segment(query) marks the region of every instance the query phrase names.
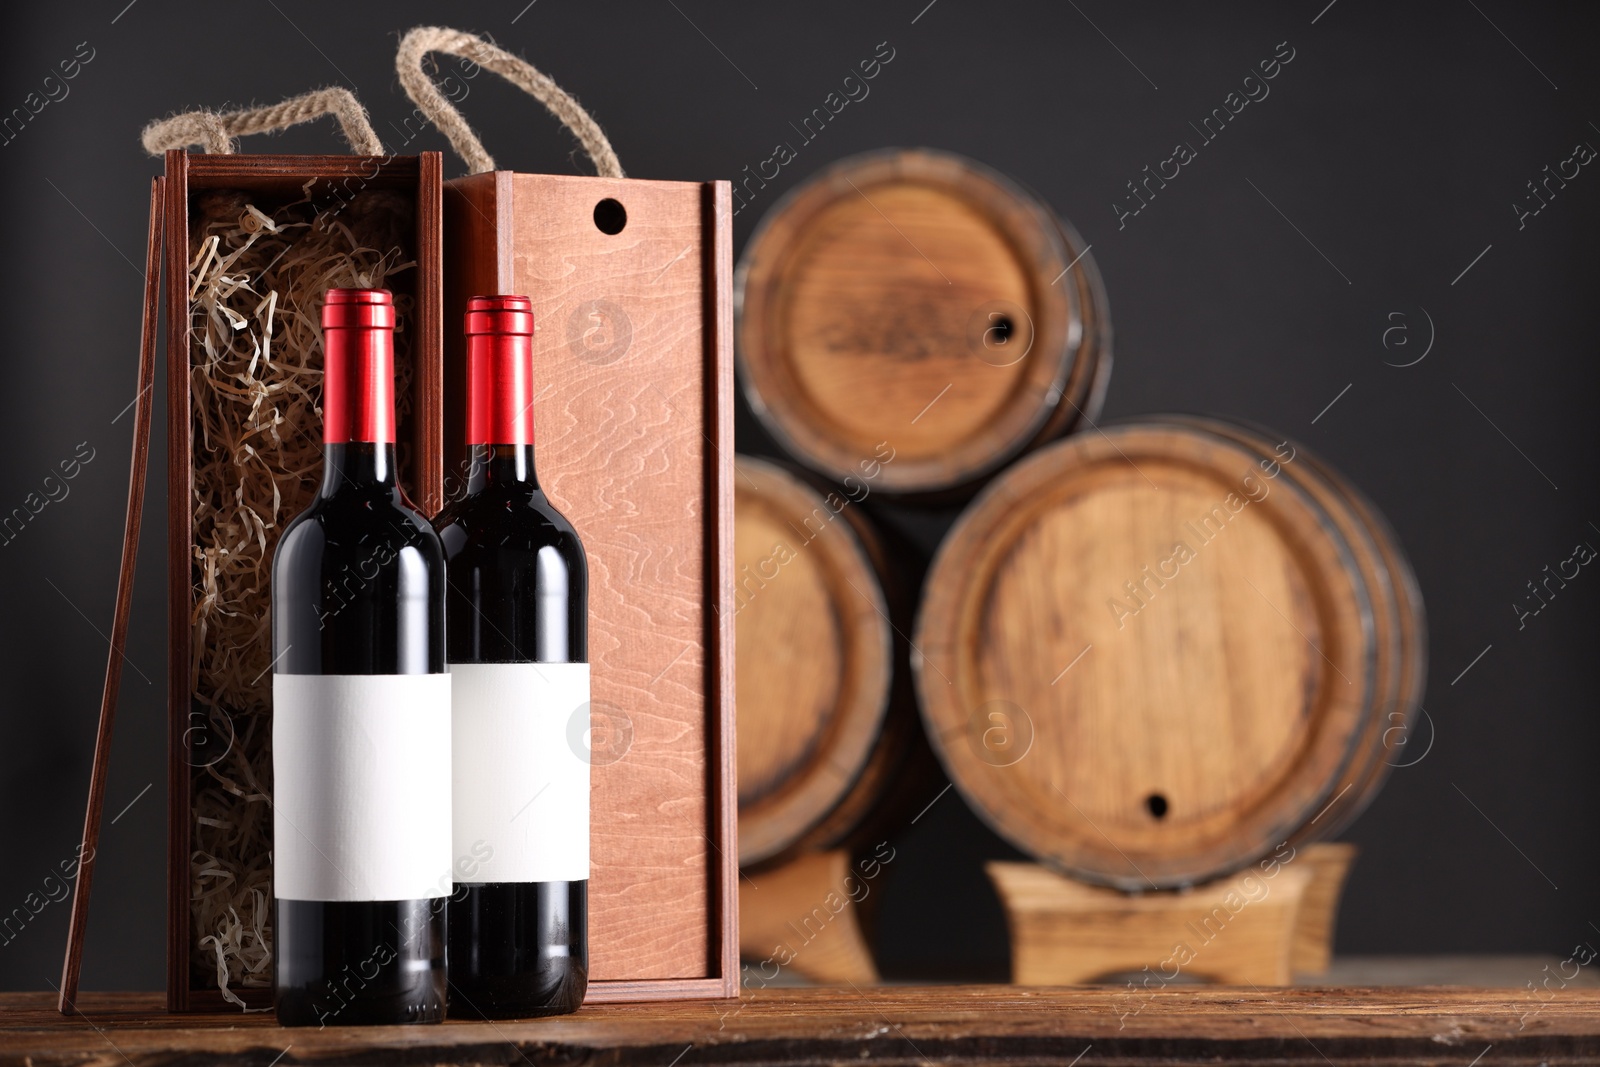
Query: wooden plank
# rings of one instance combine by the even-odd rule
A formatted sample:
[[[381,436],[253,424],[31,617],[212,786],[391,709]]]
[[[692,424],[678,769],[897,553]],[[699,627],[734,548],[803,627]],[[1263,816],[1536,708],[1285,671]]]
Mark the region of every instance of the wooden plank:
[[[166,153],[165,264],[164,304],[167,314],[168,613],[168,718],[167,990],[169,1010],[189,1010],[191,802],[190,764],[186,756],[191,696],[190,673],[190,624],[193,596],[191,573],[193,526],[192,436],[188,296],[188,153],[180,149]]]
[[[109,654],[100,707],[83,835],[78,855],[80,864],[73,892],[69,924],[68,943],[58,1000],[59,1011],[70,1012],[77,995],[96,851],[102,817],[112,738],[132,598],[148,468],[157,336],[165,178],[152,179],[149,213],[141,335],[137,369],[129,487]]]
[[[1230,1062],[1305,1064],[1517,1064],[1589,1062],[1600,1053],[1600,990],[1567,989],[1543,1000],[1526,989],[1491,991],[1444,988],[1400,990],[1312,988],[1260,992],[1246,988],[1165,989],[968,987],[764,990],[739,999],[585,1007],[574,1015],[517,1022],[448,1022],[439,1026],[283,1030],[269,1016],[197,1015],[176,1019],[163,1015],[161,997],[152,993],[84,994],[81,1016],[58,1016],[50,993],[0,993],[0,1059],[39,1065],[149,1065],[233,1058],[262,1067],[310,1062],[508,1064],[593,1062],[608,1064],[811,1064],[846,1061],[879,1064],[1038,1063],[1155,1063],[1167,1065]]]
[[[732,227],[731,184],[725,180],[705,184],[704,242],[708,250],[703,296],[707,329],[706,350],[709,367],[704,399],[712,437],[712,451],[706,458],[709,507],[707,513],[706,573],[711,587],[707,597],[712,612],[705,619],[708,654],[709,782],[712,828],[709,839],[714,851],[710,917],[718,936],[713,944],[712,976],[721,980],[723,997],[734,997],[739,990],[738,827],[736,752],[736,663],[733,601],[734,493],[734,359],[732,285]]]

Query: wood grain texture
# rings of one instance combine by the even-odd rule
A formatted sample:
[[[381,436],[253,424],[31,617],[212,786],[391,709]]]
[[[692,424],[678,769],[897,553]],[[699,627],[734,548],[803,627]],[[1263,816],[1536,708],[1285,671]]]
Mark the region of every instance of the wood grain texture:
[[[752,961],[751,981],[760,981],[778,973],[774,968],[791,971],[816,983],[874,985],[880,980],[863,928],[862,914],[857,905],[864,884],[852,867],[851,855],[844,849],[802,854],[789,862],[739,882],[741,955]]]
[[[930,735],[953,781],[997,831],[1039,859],[1085,880],[1133,890],[1199,884],[1249,864],[1316,818],[1350,765],[1372,714],[1375,641],[1370,595],[1338,525],[1282,470],[1270,477],[1257,454],[1232,442],[1176,426],[1127,424],[1058,443],[1012,468],[975,501],[944,543],[929,578],[914,640],[921,652],[916,681]]]
[[[193,501],[188,278],[190,194],[211,189],[236,189],[266,197],[299,198],[309,180],[324,193],[348,196],[364,188],[398,190],[416,196],[415,277],[407,282],[415,299],[417,336],[413,344],[413,416],[397,429],[411,440],[414,456],[408,493],[430,512],[442,504],[439,419],[441,410],[440,289],[442,242],[439,204],[442,163],[438,152],[414,156],[342,156],[208,155],[176,150],[166,153],[166,192],[163,231],[165,282],[162,290],[167,323],[168,559],[168,763],[168,1003],[171,1011],[212,1010],[223,1004],[208,974],[191,974],[190,920],[191,768],[186,748],[191,704],[191,656]],[[271,1005],[270,988],[238,991],[252,1008]]]
[[[1357,853],[1357,847],[1351,843],[1335,842],[1309,845],[1301,853],[1313,876],[1302,900],[1294,931],[1290,965],[1294,975],[1325,975],[1331,964],[1337,917],[1344,884]]]
[[[880,482],[885,491],[913,494],[946,493],[972,486],[1029,446],[1096,416],[1110,357],[1109,312],[1088,246],[1045,205],[1004,177],[972,161],[930,150],[893,150],[846,158],[794,189],[757,227],[738,270],[739,356],[743,385],[755,413],[790,454],[837,481],[853,473],[880,441],[889,440],[899,454]]]
[[[1141,989],[1146,981],[1155,989],[1180,977],[1240,985],[1289,985],[1297,916],[1314,873],[1308,865],[1281,864],[1270,877],[1254,868],[1184,892],[1157,892],[1129,895],[1113,889],[1081,884],[1039,865],[992,861],[984,866],[1005,908],[1012,949],[1013,981],[1020,985],[1076,985],[1120,975],[1135,975]]]
[[[78,855],[83,860],[74,883],[66,952],[58,998],[59,1011],[70,1013],[77,995],[106,784],[132,598],[148,468],[160,291],[161,239],[165,194],[165,178],[152,179],[148,221],[145,285],[135,391],[129,488],[107,668],[100,705],[83,834]]]
[[[474,176],[446,183],[450,281],[446,407],[459,406],[461,356],[455,333],[469,292],[528,294],[535,306],[536,448],[541,484],[582,536],[589,562],[593,708],[611,737],[597,742],[591,798],[590,1001],[656,996],[717,995],[737,983],[733,769],[732,535],[731,344],[731,218],[726,185],[503,174]],[[623,204],[627,222],[618,234],[603,233],[595,220],[595,206],[606,198]],[[465,461],[458,425],[446,418],[447,470]]]
[[[141,1067],[231,1059],[258,1067],[307,1063],[372,1064],[600,1064],[663,1067],[671,1063],[766,1064],[1070,1064],[1176,1065],[1229,1063],[1410,1065],[1579,1064],[1600,1058],[1600,990],[1569,988],[1541,1001],[1524,989],[1218,988],[1022,988],[1010,986],[767,989],[740,999],[585,1007],[574,1015],[519,1022],[283,1030],[268,1016],[206,1015],[174,1020],[162,1014],[158,993],[85,994],[82,1017],[56,1015],[50,993],[0,993],[0,1058],[37,1067]]]

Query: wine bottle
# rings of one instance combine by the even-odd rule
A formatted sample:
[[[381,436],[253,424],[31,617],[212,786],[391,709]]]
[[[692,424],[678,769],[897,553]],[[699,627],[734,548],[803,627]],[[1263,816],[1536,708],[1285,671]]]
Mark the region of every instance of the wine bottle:
[[[451,887],[450,772],[450,682],[445,659],[444,557],[436,532],[405,496],[396,478],[393,352],[395,309],[386,290],[332,289],[324,304],[323,473],[316,499],[283,531],[272,570],[275,971],[275,1007],[282,1025],[402,1024],[441,1021],[446,1004],[447,900]]]
[[[526,296],[473,297],[466,312],[468,481],[466,493],[436,519],[447,560],[447,651],[453,683],[453,810],[456,889],[450,904],[451,1016],[507,1019],[576,1011],[587,987],[586,891],[589,868],[589,666],[587,662],[587,567],[575,528],[548,502],[536,478],[533,427],[533,314]]]

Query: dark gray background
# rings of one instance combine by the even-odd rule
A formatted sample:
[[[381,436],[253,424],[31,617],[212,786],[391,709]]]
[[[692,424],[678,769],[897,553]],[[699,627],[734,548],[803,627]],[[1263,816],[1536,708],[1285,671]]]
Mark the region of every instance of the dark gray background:
[[[184,107],[270,102],[324,83],[354,86],[384,137],[410,112],[392,71],[397,32],[430,21],[486,32],[543,67],[599,117],[631,175],[667,179],[727,178],[754,164],[883,40],[897,51],[864,100],[847,107],[735,224],[738,243],[780,192],[833,159],[880,146],[930,146],[968,154],[1034,187],[1090,241],[1110,294],[1118,352],[1107,415],[1187,408],[1248,417],[1300,438],[1362,485],[1391,518],[1417,567],[1432,621],[1431,752],[1397,774],[1348,836],[1362,847],[1341,915],[1339,950],[1364,953],[1568,951],[1600,922],[1594,652],[1600,579],[1587,569],[1521,631],[1512,605],[1530,580],[1600,536],[1594,427],[1598,175],[1589,166],[1520,232],[1511,203],[1581,140],[1598,145],[1594,9],[1485,0],[1397,5],[1351,0],[1239,5],[926,3],[756,5],[660,0],[632,3],[242,3],[100,0],[19,8],[0,37],[0,115],[15,107],[85,40],[96,56],[0,155],[0,295],[8,337],[0,399],[0,513],[14,507],[84,440],[97,457],[1,554],[0,914],[37,889],[78,841],[115,582],[131,418],[114,421],[133,397],[147,181],[159,168],[136,143],[145,121]],[[86,987],[155,987],[163,982],[165,487],[158,436],[87,954]],[[1004,927],[979,863],[1009,853],[950,792],[903,839],[885,880],[881,953],[890,974],[1004,977]],[[509,85],[480,76],[463,106],[503,167],[583,172],[571,138]],[[1146,210],[1119,231],[1110,204],[1284,40],[1296,59]],[[68,905],[53,902],[0,953],[0,987],[41,988],[58,979]],[[252,151],[337,151],[327,124],[248,144]],[[931,546],[950,518],[897,511],[885,518]],[[1392,311],[1406,314],[1415,345],[1387,352],[1380,340]],[[1431,355],[1411,368],[1386,367],[1421,352],[1424,307],[1438,329]],[[743,415],[740,448],[768,449]]]

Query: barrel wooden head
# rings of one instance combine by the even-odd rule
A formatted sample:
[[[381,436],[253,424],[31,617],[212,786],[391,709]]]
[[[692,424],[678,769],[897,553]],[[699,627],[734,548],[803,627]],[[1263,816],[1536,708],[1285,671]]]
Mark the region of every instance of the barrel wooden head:
[[[890,150],[844,159],[798,187],[761,221],[736,274],[737,360],[743,389],[758,418],[791,456],[838,482],[853,474],[883,446],[894,451],[877,484],[889,494],[948,494],[975,485],[1031,446],[1096,416],[1111,361],[1109,317],[1097,270],[1082,240],[1045,205],[1014,182],[972,161],[930,150]]]
[[[1314,473],[1302,448],[1284,439],[1245,440],[1174,421],[1147,420],[1065,440],[1012,467],[973,502],[942,547],[929,576],[914,638],[917,687],[930,737],[952,779],[983,818],[1020,848],[1076,877],[1132,890],[1193,884],[1248,865],[1286,842],[1307,839],[1377,785],[1371,762],[1382,735],[1374,720],[1408,692],[1404,634],[1382,551],[1358,521],[1332,511],[1339,499],[1326,480],[1309,489]]]

